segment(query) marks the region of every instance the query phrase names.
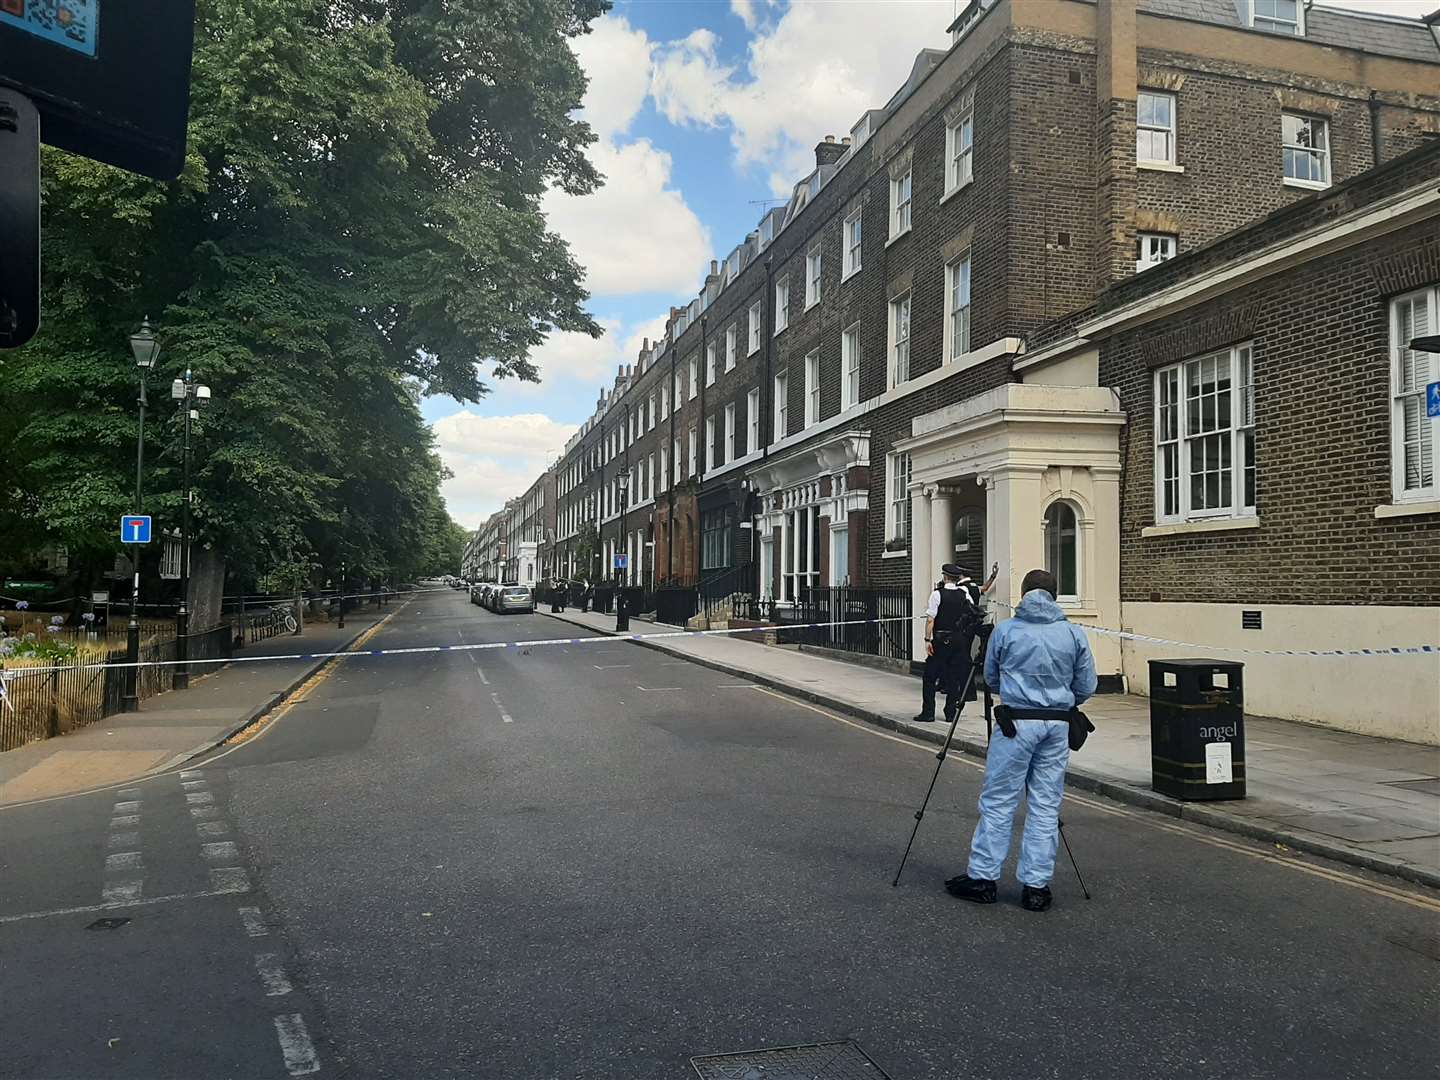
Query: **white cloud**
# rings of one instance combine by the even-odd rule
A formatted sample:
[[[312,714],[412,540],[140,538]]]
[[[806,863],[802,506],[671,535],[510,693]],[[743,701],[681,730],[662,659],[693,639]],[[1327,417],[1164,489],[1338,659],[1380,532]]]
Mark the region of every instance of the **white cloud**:
[[[731,0],[731,9],[734,14],[741,19],[747,29],[753,31],[756,27],[758,19],[753,0]]]
[[[467,409],[434,422],[438,453],[454,475],[441,486],[451,516],[467,528],[476,528],[508,499],[524,493],[564,447],[578,425],[561,423],[539,412],[506,416],[481,416]]]
[[[646,139],[624,139],[649,94],[653,44],[621,16],[607,15],[595,21],[592,33],[576,40],[575,51],[590,81],[580,112],[601,137],[588,154],[606,182],[592,195],[576,197],[552,189],[542,203],[552,229],[568,241],[577,260],[585,269],[585,284],[594,296],[615,296],[652,292],[681,296],[698,290],[711,250],[709,233],[678,190],[671,185],[672,157]]]
[[[793,1],[773,23],[761,27],[750,42],[744,72],[718,62],[715,38],[707,30],[655,49],[652,91],[658,108],[673,122],[729,127],[739,164],[764,166],[777,193],[785,192],[814,167],[813,146],[827,134],[844,135],[865,110],[883,105],[902,83],[922,47],[947,48],[946,28],[954,14],[952,0],[913,0],[885,3],[826,3]]]
[[[495,395],[511,391],[533,395],[550,395],[578,387],[593,388],[597,396],[600,386],[612,385],[619,365],[634,363],[646,338],[653,342],[663,335],[668,313],[628,327],[617,317],[602,317],[597,319],[604,332],[600,339],[576,332],[553,332],[538,349],[532,350],[531,357],[539,372],[540,383],[506,380],[494,384]]]

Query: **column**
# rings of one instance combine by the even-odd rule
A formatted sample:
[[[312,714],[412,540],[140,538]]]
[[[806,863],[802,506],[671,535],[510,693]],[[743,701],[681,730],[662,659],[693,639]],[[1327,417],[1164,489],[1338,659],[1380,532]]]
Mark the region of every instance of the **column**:
[[[939,485],[934,490],[930,504],[931,525],[930,536],[931,575],[938,575],[940,565],[953,561],[954,542],[953,521],[951,513],[951,501],[956,492],[950,487]]]
[[[1006,464],[998,467],[990,474],[987,484],[987,546],[992,553],[991,560],[999,563],[999,574],[993,596],[999,606],[998,619],[1008,618],[1020,600],[1023,577],[1029,570],[1044,567],[1043,510],[1043,466],[1015,465]]]
[[[924,638],[925,622],[923,616],[933,584],[931,549],[931,525],[930,496],[933,486],[912,484],[910,489],[911,505],[911,534],[909,540],[911,564],[912,590],[912,662],[923,662],[926,656]]]

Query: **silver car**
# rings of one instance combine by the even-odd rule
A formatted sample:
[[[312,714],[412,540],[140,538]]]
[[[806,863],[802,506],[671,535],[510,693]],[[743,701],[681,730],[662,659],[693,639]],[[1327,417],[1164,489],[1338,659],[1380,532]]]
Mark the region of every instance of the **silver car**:
[[[532,591],[528,587],[520,586],[509,586],[498,589],[494,604],[494,610],[500,614],[517,611],[527,613],[533,613],[535,609]]]

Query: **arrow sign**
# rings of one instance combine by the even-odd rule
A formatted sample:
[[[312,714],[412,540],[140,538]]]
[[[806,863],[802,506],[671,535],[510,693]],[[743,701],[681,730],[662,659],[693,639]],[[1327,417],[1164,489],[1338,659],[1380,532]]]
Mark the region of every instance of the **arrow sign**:
[[[151,541],[151,515],[128,515],[121,518],[120,525],[120,532],[122,543],[133,544],[145,544]]]

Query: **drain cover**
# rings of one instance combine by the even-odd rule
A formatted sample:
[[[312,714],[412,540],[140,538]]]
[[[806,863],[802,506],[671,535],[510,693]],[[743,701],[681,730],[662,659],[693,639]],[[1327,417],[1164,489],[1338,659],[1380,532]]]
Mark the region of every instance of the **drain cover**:
[[[132,920],[128,917],[104,917],[96,920],[87,926],[86,929],[93,930],[110,930],[118,928],[126,924]]]
[[[773,1048],[692,1058],[691,1063],[702,1080],[892,1080],[854,1041],[845,1041]]]

